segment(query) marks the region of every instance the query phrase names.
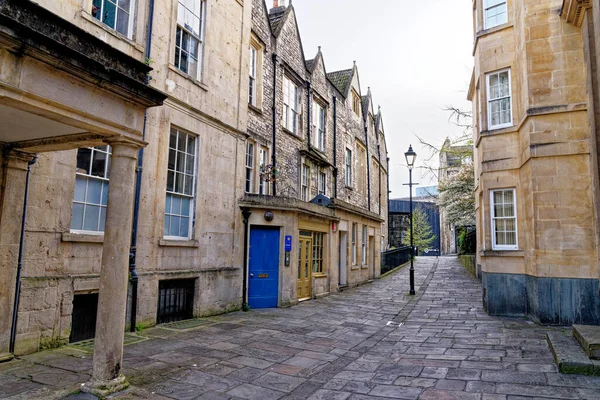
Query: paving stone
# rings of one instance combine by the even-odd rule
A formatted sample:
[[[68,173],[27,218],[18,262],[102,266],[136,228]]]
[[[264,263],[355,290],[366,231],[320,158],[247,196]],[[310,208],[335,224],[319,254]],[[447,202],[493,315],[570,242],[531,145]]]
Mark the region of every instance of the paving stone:
[[[448,368],[425,367],[422,371],[420,375],[420,377],[426,378],[443,379],[445,378],[448,372]]]
[[[244,356],[239,356],[229,360],[230,362],[251,367],[261,369],[265,369],[273,365],[274,362],[267,361],[255,358],[248,357]]]
[[[307,399],[309,400],[346,400],[352,394],[347,392],[334,391],[330,390],[321,389],[317,391]]]
[[[481,377],[481,381],[502,382],[518,383],[533,384],[544,384],[547,382],[546,377],[543,373],[521,372],[505,371],[483,371]]]
[[[177,399],[186,400],[196,399],[200,395],[207,393],[208,389],[192,384],[175,380],[168,380],[149,387],[153,393],[157,393],[169,397]]]
[[[432,389],[427,389],[419,399],[422,400],[480,400],[481,396],[475,393],[467,393],[456,391],[452,391]]]
[[[397,399],[405,399],[416,400],[422,392],[422,390],[418,388],[414,388],[401,386],[389,385],[378,385],[370,391],[369,395],[375,396],[392,398]]]
[[[414,387],[421,388],[429,388],[434,387],[437,381],[436,379],[424,378],[420,378],[398,377],[393,383],[394,385]]]
[[[269,372],[253,381],[253,384],[285,392],[290,392],[292,391],[301,384],[307,380],[305,379],[286,375],[278,374],[273,372]]]
[[[471,369],[464,369],[461,368],[457,369],[449,369],[445,379],[451,379],[468,380],[466,381],[473,380],[480,380],[481,378],[482,371]]]
[[[242,399],[252,399],[269,400],[277,400],[283,397],[285,393],[261,387],[246,383],[245,383],[228,391],[227,394]]]
[[[450,380],[440,379],[442,380],[438,380],[435,386],[436,389],[446,390],[453,391],[464,391],[466,386],[466,382],[465,381],[457,380]]]

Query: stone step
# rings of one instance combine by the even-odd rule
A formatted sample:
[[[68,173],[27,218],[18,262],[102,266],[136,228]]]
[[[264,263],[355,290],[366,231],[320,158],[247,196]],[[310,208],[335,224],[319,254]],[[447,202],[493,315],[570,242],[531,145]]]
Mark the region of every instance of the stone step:
[[[600,361],[590,359],[582,349],[577,341],[574,337],[556,332],[546,333],[547,340],[555,359],[557,365],[560,372],[566,374],[571,374],[594,375],[600,376]]]
[[[573,325],[573,336],[579,343],[581,347],[590,359],[596,360],[600,359],[600,326],[586,325]]]

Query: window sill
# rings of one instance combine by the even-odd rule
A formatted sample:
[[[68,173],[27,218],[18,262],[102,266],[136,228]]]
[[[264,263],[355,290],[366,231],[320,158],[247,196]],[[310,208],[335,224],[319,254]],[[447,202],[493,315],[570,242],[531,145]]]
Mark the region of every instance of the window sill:
[[[262,116],[264,114],[262,108],[260,108],[256,106],[249,103],[248,106],[249,110],[251,110],[256,113]]]
[[[187,240],[165,239],[160,239],[159,242],[159,246],[162,247],[171,247],[192,248],[196,248],[200,247],[199,241],[197,240]]]
[[[361,268],[363,269],[367,269],[370,267],[367,265],[362,265]]]
[[[185,79],[191,82],[205,91],[208,91],[208,86],[201,81],[198,80],[194,78],[188,74],[180,70],[172,64],[170,62],[168,65],[169,70],[179,75]]]
[[[91,14],[84,10],[82,10],[81,13],[82,18],[100,28],[112,36],[127,43],[137,52],[141,55],[145,54],[144,53],[144,47],[136,42],[132,39],[128,37],[109,27],[91,15]]]
[[[89,233],[65,232],[62,233],[61,241],[64,242],[90,243],[95,243],[102,244],[104,241],[104,233],[97,234]]]
[[[354,188],[351,186],[347,186],[346,184],[345,189],[346,189],[354,191]]]
[[[328,276],[327,274],[323,273],[314,273],[312,276],[315,278],[327,278]]]
[[[354,265],[355,266],[351,266],[351,270],[360,270],[360,266]]]
[[[522,250],[482,250],[484,251],[480,251],[480,255],[484,256],[485,257],[524,257],[526,253]]]

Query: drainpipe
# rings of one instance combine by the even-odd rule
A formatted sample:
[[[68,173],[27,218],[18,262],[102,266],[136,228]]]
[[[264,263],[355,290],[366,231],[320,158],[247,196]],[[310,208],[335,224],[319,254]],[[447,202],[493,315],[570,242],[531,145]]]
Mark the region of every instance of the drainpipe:
[[[333,171],[334,179],[334,185],[333,198],[336,199],[337,197],[337,185],[338,181],[337,180],[338,176],[337,159],[337,98],[334,94],[333,99],[333,119],[334,117],[333,124],[333,161],[334,167]]]
[[[388,206],[387,211],[387,217],[388,239],[388,248],[392,247],[391,246],[391,230],[390,225],[391,227],[390,220],[390,195],[391,191],[389,189],[389,165],[390,159],[388,156],[386,165],[387,167],[387,172],[386,176],[387,180],[387,202]]]
[[[248,261],[248,249],[249,227],[249,219],[252,213],[248,208],[243,208],[242,212],[244,227],[244,241],[243,264],[243,277],[242,310],[247,311],[249,310],[247,298],[247,293]]]
[[[381,153],[380,144],[377,145],[378,156],[379,166],[379,170],[377,171],[379,175],[378,180],[378,201],[379,209],[378,214],[381,215],[381,178],[380,174],[381,170]]]
[[[272,115],[272,165],[273,171],[276,171],[277,166],[276,147],[276,135],[277,125],[276,121],[277,91],[277,54],[273,52],[272,56],[274,73],[273,74],[273,92]],[[272,189],[272,195],[277,197],[277,176],[273,176]]]
[[[306,86],[307,84],[307,108],[308,106],[307,115],[307,132],[308,148],[310,151],[311,147],[311,104],[312,106],[311,99],[311,86],[310,82],[307,81]]]
[[[364,131],[365,131],[366,156],[367,169],[368,201],[368,210],[371,211],[371,189],[370,168],[369,143],[368,132],[368,117],[365,121]]]
[[[137,240],[137,235],[139,218],[142,177],[144,150],[143,147],[138,151],[138,156],[135,194],[132,227],[132,233],[129,259],[130,281],[132,285],[132,292],[130,312],[130,332],[136,332],[137,308],[138,282],[138,274],[136,270]],[[145,61],[149,62],[151,51],[151,47],[153,26],[154,0],[150,0],[149,5],[149,14],[148,31],[146,43]],[[142,136],[142,140],[145,141],[147,122],[147,111],[144,111],[144,118]],[[150,83],[150,76],[146,75],[146,84]]]
[[[28,197],[30,180],[31,166],[37,162],[38,156],[36,153],[28,163],[27,167],[24,198],[19,248],[18,257],[18,264],[15,288],[14,304],[13,308],[12,321],[9,346],[9,352],[14,354],[17,325],[18,310],[20,294],[23,253],[25,234],[25,228],[27,216]]]

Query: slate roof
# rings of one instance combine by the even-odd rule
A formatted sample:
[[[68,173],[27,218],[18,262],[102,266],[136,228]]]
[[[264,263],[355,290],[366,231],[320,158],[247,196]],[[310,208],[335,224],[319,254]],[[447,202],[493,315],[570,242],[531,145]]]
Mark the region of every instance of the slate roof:
[[[353,69],[350,69],[332,72],[327,74],[327,77],[329,80],[336,88],[338,90],[345,95],[347,94],[347,89],[350,83],[351,77],[352,77]]]
[[[316,58],[315,59],[307,60],[305,62],[307,69],[312,72],[313,71]]]
[[[283,19],[284,16],[287,8],[284,6],[279,6],[281,7],[274,8],[270,10],[269,15],[269,20],[271,24],[272,30],[275,33],[278,29],[279,25]]]

